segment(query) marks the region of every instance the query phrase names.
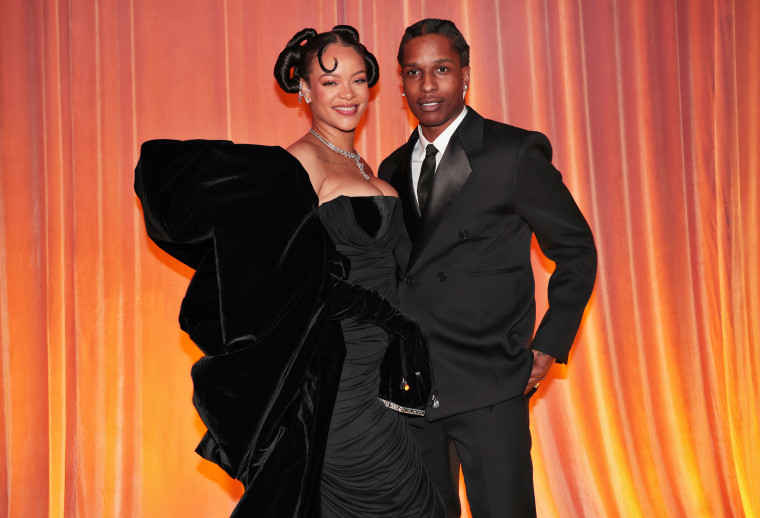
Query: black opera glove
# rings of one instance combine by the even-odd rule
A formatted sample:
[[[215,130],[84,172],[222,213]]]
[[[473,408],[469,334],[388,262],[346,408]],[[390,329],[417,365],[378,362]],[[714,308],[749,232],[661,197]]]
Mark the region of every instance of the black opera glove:
[[[332,285],[332,293],[329,318],[335,320],[350,318],[360,322],[373,323],[387,332],[409,338],[419,335],[425,340],[417,321],[405,315],[385,298],[375,291],[348,282],[331,273],[329,281]]]
[[[429,354],[428,342],[417,321],[407,316],[377,292],[353,284],[336,275],[330,274],[330,281],[333,285],[329,318],[334,319],[351,318],[360,322],[373,323],[389,333],[389,345],[380,367],[380,378],[379,396],[386,406],[399,412],[416,415],[424,415],[427,405],[437,409],[439,405]]]

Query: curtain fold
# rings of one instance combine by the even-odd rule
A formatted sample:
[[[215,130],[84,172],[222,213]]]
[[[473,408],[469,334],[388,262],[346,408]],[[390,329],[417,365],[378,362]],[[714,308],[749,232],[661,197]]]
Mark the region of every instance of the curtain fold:
[[[286,146],[308,130],[308,108],[278,89],[271,72],[277,55],[294,33],[307,26],[324,31],[337,24],[353,24],[379,60],[381,76],[358,134],[357,147],[372,167],[405,141],[414,125],[402,98],[396,55],[403,28],[424,17],[452,18],[470,42],[472,74],[468,103],[486,117],[546,133],[552,142],[556,164],[594,230],[600,258],[597,284],[568,366],[556,366],[531,405],[536,492],[540,516],[760,516],[760,358],[760,184],[760,4],[749,0],[556,0],[412,1],[408,0],[222,1],[188,3],[180,0],[10,0],[2,3],[0,26],[0,515],[9,517],[228,516],[241,492],[240,485],[192,453],[204,430],[192,407],[189,368],[201,354],[177,326],[177,312],[192,271],[162,254],[145,236],[140,209],[131,186],[140,143],[151,138],[210,138]],[[546,308],[546,281],[554,266],[534,252],[539,312]]]

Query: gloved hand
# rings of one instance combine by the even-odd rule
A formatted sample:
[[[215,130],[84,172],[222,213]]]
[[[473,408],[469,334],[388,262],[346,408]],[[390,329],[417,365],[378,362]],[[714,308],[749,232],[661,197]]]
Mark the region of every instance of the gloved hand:
[[[332,296],[330,306],[330,318],[338,320],[348,318],[361,322],[373,323],[390,333],[410,339],[422,334],[418,322],[406,315],[374,290],[364,288],[346,281],[336,275],[330,274],[329,278],[332,285]]]
[[[417,321],[403,313],[386,299],[376,292],[350,283],[338,276],[331,274],[330,279],[333,288],[329,315],[331,319],[340,319],[351,318],[361,322],[373,323],[389,333],[389,345],[380,367],[381,376],[379,395],[390,408],[401,412],[423,415],[426,406],[438,407],[437,393],[429,356],[429,349],[427,340]]]

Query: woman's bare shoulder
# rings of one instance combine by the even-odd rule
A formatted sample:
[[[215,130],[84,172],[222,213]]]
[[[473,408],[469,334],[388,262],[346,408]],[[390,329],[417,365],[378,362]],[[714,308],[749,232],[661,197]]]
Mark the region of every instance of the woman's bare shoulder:
[[[324,160],[321,156],[321,150],[304,137],[289,146],[286,150],[299,161],[308,174],[315,192],[319,193],[326,176],[326,171],[324,165]]]
[[[305,162],[313,162],[317,160],[319,150],[315,145],[304,138],[301,138],[290,145],[286,150],[295,157],[306,167]]]

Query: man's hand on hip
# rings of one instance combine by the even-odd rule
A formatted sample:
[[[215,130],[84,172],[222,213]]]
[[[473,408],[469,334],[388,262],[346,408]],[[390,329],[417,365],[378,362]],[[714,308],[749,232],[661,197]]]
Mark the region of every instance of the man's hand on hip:
[[[532,350],[534,358],[531,374],[523,394],[528,394],[533,388],[538,388],[539,382],[545,378],[555,361],[555,358],[545,353],[534,349]]]

